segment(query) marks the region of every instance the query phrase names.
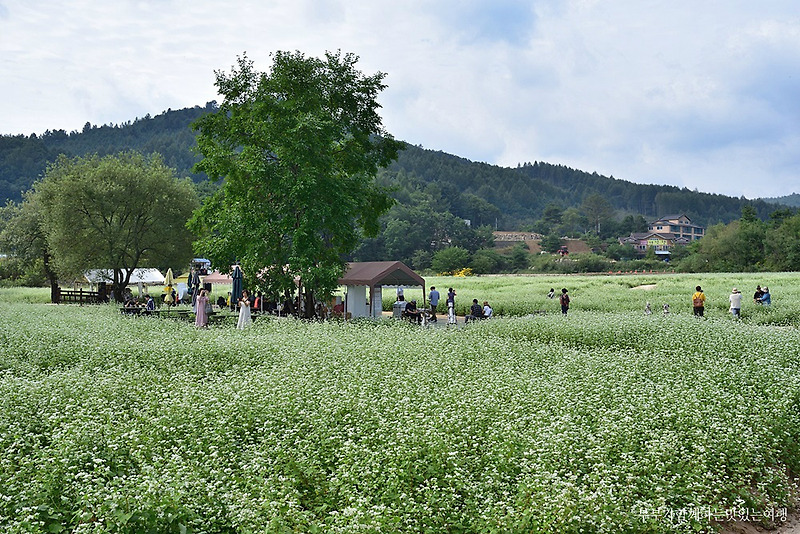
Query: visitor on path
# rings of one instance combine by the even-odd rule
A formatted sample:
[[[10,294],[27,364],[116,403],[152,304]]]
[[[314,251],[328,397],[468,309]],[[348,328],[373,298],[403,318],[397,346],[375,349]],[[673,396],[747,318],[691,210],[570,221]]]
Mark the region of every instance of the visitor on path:
[[[486,319],[491,318],[493,314],[493,310],[489,304],[488,301],[484,301],[483,306],[483,317]]]
[[[477,299],[473,299],[473,303],[470,308],[470,313],[465,316],[465,324],[471,322],[469,321],[474,321],[483,318],[483,309],[479,303]]]
[[[147,295],[146,308],[147,311],[154,311],[155,309],[155,301],[151,295]]]
[[[202,289],[196,299],[196,319],[195,323],[197,327],[204,328],[208,326],[208,309],[209,301],[207,293],[205,289]]]
[[[665,303],[663,306],[663,315],[665,316],[669,315],[670,311],[670,307],[668,303]]]
[[[547,296],[548,299],[553,299],[555,295],[555,289],[553,288],[551,288]]]
[[[399,297],[404,296],[404,287],[401,285],[400,285],[396,287],[396,295],[398,298],[399,301]]]
[[[456,324],[455,308],[454,304],[456,293],[452,287],[448,291],[447,297],[448,317],[448,324]]]
[[[646,301],[645,312],[644,310],[645,315],[649,316],[652,314],[651,305],[649,301],[647,303]]]
[[[761,297],[760,302],[762,305],[771,305],[771,295],[768,287],[765,286],[763,289],[763,293]]]
[[[440,293],[436,290],[435,286],[431,286],[431,289],[429,293],[429,300],[431,308],[431,315],[430,322],[437,322],[436,313],[437,306],[440,299]]]
[[[762,304],[761,299],[764,293],[760,285],[759,286],[758,284],[755,292],[753,296],[753,299],[754,303],[761,305]]]
[[[566,288],[562,288],[562,292],[559,298],[560,303],[561,307],[562,315],[566,316],[568,312],[570,304],[570,298],[568,294],[568,290]]]
[[[706,299],[706,297],[701,288],[702,287],[698,285],[695,292],[692,297],[693,312],[695,316],[702,317],[704,316],[704,306]]]
[[[734,318],[739,318],[740,315],[742,296],[741,292],[736,288],[734,287],[730,296],[729,295],[730,307],[730,312]]]
[[[242,296],[239,300],[239,316],[237,325],[237,329],[244,329],[252,323],[249,294],[246,289],[242,292]]]

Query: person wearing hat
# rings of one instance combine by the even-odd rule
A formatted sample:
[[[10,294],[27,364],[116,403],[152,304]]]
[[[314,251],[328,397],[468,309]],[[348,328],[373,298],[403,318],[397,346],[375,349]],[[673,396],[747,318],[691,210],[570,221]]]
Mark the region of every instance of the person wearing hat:
[[[695,316],[704,317],[704,304],[706,300],[706,297],[701,288],[702,287],[698,285],[695,292],[692,297],[693,307],[693,311]]]
[[[734,318],[739,318],[740,315],[742,296],[741,292],[736,288],[734,287],[730,296],[729,295],[730,307],[730,312]]]
[[[766,285],[763,289],[763,293],[760,302],[763,305],[770,305],[771,303],[771,295],[768,287]]]

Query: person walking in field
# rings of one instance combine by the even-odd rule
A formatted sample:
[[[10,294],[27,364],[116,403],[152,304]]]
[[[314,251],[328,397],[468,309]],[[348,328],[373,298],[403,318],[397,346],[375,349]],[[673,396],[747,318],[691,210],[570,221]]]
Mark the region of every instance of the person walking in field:
[[[736,288],[734,287],[730,296],[729,295],[730,307],[730,311],[734,319],[735,318],[739,318],[740,316],[742,296],[741,292]]]
[[[570,304],[570,298],[568,294],[568,290],[566,288],[562,288],[562,293],[559,298],[562,313],[565,317],[568,312]]]
[[[698,285],[695,292],[692,297],[693,311],[694,315],[700,317],[704,317],[704,306],[706,299],[706,297],[701,288],[702,287]]]

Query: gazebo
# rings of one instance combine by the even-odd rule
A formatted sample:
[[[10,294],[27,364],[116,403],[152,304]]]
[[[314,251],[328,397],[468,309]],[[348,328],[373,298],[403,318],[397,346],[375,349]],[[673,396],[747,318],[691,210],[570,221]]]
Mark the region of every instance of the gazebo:
[[[339,284],[346,287],[345,314],[350,313],[350,317],[380,317],[382,313],[382,286],[421,286],[423,290],[423,306],[425,299],[425,280],[406,265],[399,261],[383,261],[379,262],[356,262],[348,263],[345,274],[338,280]],[[371,306],[367,306],[366,289],[369,288]]]

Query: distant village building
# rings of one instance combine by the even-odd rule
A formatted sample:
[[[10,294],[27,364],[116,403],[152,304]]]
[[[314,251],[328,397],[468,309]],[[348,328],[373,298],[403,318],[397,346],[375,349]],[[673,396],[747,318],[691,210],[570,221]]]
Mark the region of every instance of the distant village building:
[[[705,228],[691,223],[690,219],[684,214],[678,215],[668,215],[648,224],[649,231],[642,233],[633,233],[629,236],[623,237],[618,240],[621,245],[632,245],[638,254],[642,255],[646,254],[648,249],[653,249],[656,255],[665,259],[669,258],[671,249],[676,246],[685,246],[698,239],[702,238],[705,233]]]
[[[648,224],[648,230],[662,233],[666,232],[681,238],[687,238],[691,241],[699,239],[703,237],[705,233],[705,228],[697,225],[692,224],[691,220],[684,214],[678,214],[674,215],[668,215]]]

